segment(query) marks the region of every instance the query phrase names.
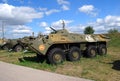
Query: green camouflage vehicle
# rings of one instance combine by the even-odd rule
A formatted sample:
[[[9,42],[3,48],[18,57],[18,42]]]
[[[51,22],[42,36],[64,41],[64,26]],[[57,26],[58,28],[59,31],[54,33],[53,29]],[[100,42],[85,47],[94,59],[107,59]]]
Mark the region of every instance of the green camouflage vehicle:
[[[23,47],[25,48],[23,49],[27,49],[28,45],[27,43],[36,39],[34,36],[28,36],[30,37],[25,37],[18,40],[17,39],[18,44],[22,46]]]
[[[17,39],[10,39],[4,43],[1,47],[2,49],[7,50],[12,50],[16,52],[19,52],[24,50],[27,46],[27,44],[26,43],[36,38],[32,37],[31,35],[30,37],[26,37]]]
[[[7,41],[0,47],[4,50],[13,50],[17,52],[22,51],[23,50],[23,46],[20,45],[17,41],[17,39],[8,39],[8,41]]]
[[[0,40],[0,50],[1,48],[5,43],[5,40],[1,39]]]
[[[47,57],[49,62],[52,64],[58,64],[63,62],[66,58],[70,61],[75,61],[80,60],[81,56],[84,55],[88,56],[89,57],[94,57],[98,54],[101,55],[105,55],[107,52],[107,42],[109,41],[109,37],[107,37],[101,34],[81,34],[69,33],[65,28],[64,30],[64,26],[63,25],[63,29],[59,30],[56,30],[51,27],[50,28],[54,31],[52,32],[48,35],[46,36],[42,36],[37,38],[32,41],[27,42],[29,49],[30,49],[35,52],[36,52],[37,56],[39,56],[43,55]]]

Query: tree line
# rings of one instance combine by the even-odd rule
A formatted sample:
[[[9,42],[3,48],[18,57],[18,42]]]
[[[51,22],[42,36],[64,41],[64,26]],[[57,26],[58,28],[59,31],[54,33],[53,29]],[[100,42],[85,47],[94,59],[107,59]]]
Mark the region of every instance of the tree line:
[[[86,28],[85,26],[84,33],[85,34],[94,34],[95,31],[92,26],[87,26]],[[112,29],[111,29],[107,31],[109,35],[110,34],[119,33],[118,29],[114,28]]]

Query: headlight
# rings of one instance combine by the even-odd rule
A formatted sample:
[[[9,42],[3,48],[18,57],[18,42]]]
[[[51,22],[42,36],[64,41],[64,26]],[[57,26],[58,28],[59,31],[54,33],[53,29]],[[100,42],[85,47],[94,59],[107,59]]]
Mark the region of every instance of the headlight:
[[[39,50],[43,51],[44,49],[45,51],[45,46],[44,45],[40,45],[39,48]]]

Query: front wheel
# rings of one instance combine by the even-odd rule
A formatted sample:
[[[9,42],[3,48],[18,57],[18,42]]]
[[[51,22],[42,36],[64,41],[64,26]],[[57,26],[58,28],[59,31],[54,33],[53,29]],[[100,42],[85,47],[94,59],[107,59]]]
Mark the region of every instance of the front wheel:
[[[65,55],[62,49],[58,48],[55,48],[51,50],[50,51],[48,54],[48,61],[52,64],[58,64],[62,63],[65,59]]]

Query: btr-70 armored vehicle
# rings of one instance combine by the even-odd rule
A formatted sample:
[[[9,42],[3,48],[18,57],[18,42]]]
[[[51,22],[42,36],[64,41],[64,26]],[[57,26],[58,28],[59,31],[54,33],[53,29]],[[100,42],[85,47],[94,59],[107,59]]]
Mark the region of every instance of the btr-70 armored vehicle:
[[[5,43],[1,45],[1,48],[5,50],[12,50],[16,52],[20,52],[24,50],[27,46],[26,42],[30,42],[29,41],[36,39],[35,38],[31,36],[29,37],[25,37],[17,39],[8,39]],[[24,40],[25,40],[24,42],[20,42]],[[26,41],[26,40],[27,40],[28,41]]]
[[[58,64],[62,62],[67,58],[70,61],[75,61],[80,60],[81,55],[83,54],[88,56],[89,57],[94,57],[97,55],[95,54],[104,55],[107,53],[107,42],[109,39],[109,38],[101,34],[80,34],[70,33],[63,27],[64,28],[60,30],[56,30],[51,27],[50,28],[54,31],[49,34],[50,35],[39,37],[41,38],[36,38],[35,40],[31,41],[28,42],[28,45],[29,49],[30,49],[37,53],[37,55],[45,55],[48,59],[48,61],[52,64]]]
[[[17,39],[9,39],[0,47],[4,50],[13,50],[17,52],[22,51],[23,50],[23,46],[20,45],[17,41]]]

